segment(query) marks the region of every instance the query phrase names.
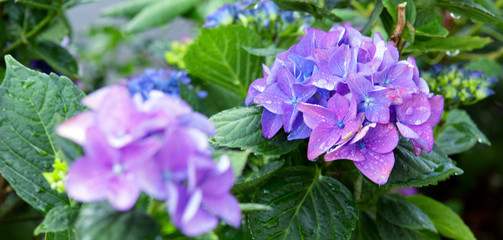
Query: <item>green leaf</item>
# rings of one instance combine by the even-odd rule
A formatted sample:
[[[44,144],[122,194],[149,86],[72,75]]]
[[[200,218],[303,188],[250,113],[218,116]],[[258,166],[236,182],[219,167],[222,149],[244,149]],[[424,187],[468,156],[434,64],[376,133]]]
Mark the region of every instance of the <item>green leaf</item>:
[[[72,227],[78,215],[79,209],[68,206],[58,206],[53,208],[49,211],[40,225],[34,230],[34,235],[38,235],[39,233],[46,232],[62,232]]]
[[[359,217],[356,228],[352,235],[351,240],[381,240],[379,233],[377,228],[376,221],[369,216],[370,215],[365,212],[361,211],[359,213]]]
[[[482,22],[488,22],[503,23],[503,19],[499,14],[497,15],[489,11],[477,3],[471,0],[458,0],[454,1],[450,0],[437,0],[436,3],[437,6],[444,8],[458,15],[466,16],[469,19]]]
[[[361,32],[364,35],[370,35],[372,27],[373,27],[377,20],[383,9],[383,1],[381,0],[376,0],[376,3],[374,8],[368,21],[364,27]]]
[[[256,105],[249,107],[239,107],[223,111],[209,118],[216,127],[216,134],[212,140],[216,144],[220,146],[232,148],[249,149],[256,154],[269,155],[281,155],[289,152],[299,145],[302,140],[287,141],[287,134],[282,131],[278,133],[271,139],[264,139],[261,128],[261,117],[263,108]]]
[[[126,31],[130,33],[135,33],[143,31],[147,29],[165,24],[169,21],[178,16],[186,12],[197,4],[201,0],[171,0],[167,1],[157,1],[147,6],[140,11],[132,20],[128,22],[126,27]]]
[[[473,234],[460,217],[453,211],[448,207],[437,201],[426,196],[420,195],[413,195],[406,197],[406,200],[410,202],[420,208],[431,220],[440,234],[450,239],[465,240],[476,240]]]
[[[435,10],[431,9],[422,9],[417,11],[417,17],[415,27],[416,31],[415,34],[419,36],[434,37],[440,37],[445,38],[449,33],[447,29],[443,28],[442,23],[442,17]]]
[[[10,184],[20,197],[36,209],[45,213],[55,206],[70,204],[65,194],[60,194],[50,188],[49,184],[41,174],[50,171],[56,155],[54,129],[57,123],[56,116],[60,115],[64,119],[70,118],[84,109],[80,102],[84,95],[67,77],[59,77],[54,74],[48,75],[28,69],[20,64],[9,55],[4,58],[7,65],[5,78],[0,87],[0,106],[2,110],[0,116],[0,172]]]
[[[254,239],[348,239],[356,225],[358,210],[352,194],[345,186],[334,178],[321,176],[321,170],[317,168],[297,167],[290,167],[279,172],[255,192],[252,200],[257,203],[270,205],[274,210],[263,212],[250,212],[249,217],[249,224],[251,233]]]
[[[65,75],[72,77],[78,77],[78,66],[76,61],[73,57],[67,50],[56,43],[48,41],[43,41],[33,45],[33,49],[34,53],[38,55],[42,59],[46,62],[55,70]]]
[[[401,139],[397,147],[394,151],[395,157],[395,164],[388,180],[387,186],[414,187],[419,187],[434,184],[447,178],[454,174],[458,175],[463,173],[463,170],[455,166],[454,162],[443,152],[439,146],[435,145],[431,153],[428,153],[424,151],[418,157],[414,153],[411,144],[407,140]]]
[[[265,57],[275,57],[279,54],[288,50],[285,49],[275,48],[274,47],[262,48],[253,48],[245,46],[242,47],[249,53],[256,56]]]
[[[67,229],[67,230],[59,232],[50,232],[45,234],[45,240],[71,240],[76,239],[75,234],[72,229]]]
[[[236,181],[232,189],[232,193],[249,193],[256,190],[258,186],[267,180],[283,166],[284,161],[276,161],[267,164],[262,167],[259,171],[255,172],[251,172],[241,176]]]
[[[71,27],[68,23],[68,19],[62,14],[61,14],[52,19],[51,21],[45,29],[41,33],[36,35],[36,41],[40,42],[43,41],[61,42],[66,36],[71,36]]]
[[[467,112],[463,110],[456,109],[449,112],[445,124],[440,127],[436,138],[435,139],[437,145],[444,149],[448,155],[460,153],[470,149],[478,142],[488,145],[492,145],[485,135],[480,131]]]
[[[403,239],[412,240],[440,240],[440,237],[436,233],[426,230],[415,230],[401,227],[396,225],[389,222],[380,215],[378,213],[377,218],[377,225],[379,232],[380,236],[384,239],[389,240],[405,240]]]
[[[252,203],[240,203],[239,206],[242,212],[246,212],[244,213],[255,211],[271,211],[272,209],[270,206],[262,204]]]
[[[262,75],[261,63],[265,61],[263,57],[254,56],[242,47],[256,48],[261,46],[261,39],[259,35],[251,29],[238,25],[229,25],[215,28],[203,28],[201,34],[195,39],[193,44],[189,48],[187,53],[184,58],[189,73],[198,77],[207,82],[215,84],[228,89],[236,93],[242,97],[246,96],[250,83]]]
[[[75,226],[79,240],[105,240],[116,239],[127,240],[150,239],[156,239],[160,234],[160,228],[158,223],[150,216],[143,212],[137,211],[119,212],[112,208],[108,203],[103,202],[101,203],[87,204],[83,207],[75,225]]]
[[[410,22],[410,23],[414,24],[416,20],[416,6],[414,1],[398,0],[382,0],[384,6],[393,19],[394,23],[397,23],[398,8],[398,4],[400,4],[404,2],[408,2],[407,3],[405,11],[405,15],[406,21]]]
[[[318,19],[322,17],[326,18],[329,20],[336,22],[341,22],[342,20],[341,18],[331,12],[327,7],[319,5],[316,0],[273,0],[277,5],[280,8],[284,10],[295,11],[300,11],[307,12],[314,16],[314,17]],[[335,5],[334,1],[328,1],[327,5]]]
[[[157,1],[158,0],[129,0],[127,1],[118,3],[101,10],[100,12],[101,16],[112,17],[119,17],[130,18],[137,14],[138,13],[143,9],[149,5]]]
[[[237,178],[241,176],[244,168],[245,168],[250,151],[242,151],[222,150],[217,150],[213,153],[212,157],[216,160],[220,159],[221,156],[225,154],[229,157],[231,164],[232,167],[234,172],[235,178]]]
[[[405,228],[416,230],[428,230],[433,232],[437,232],[437,231],[434,225],[425,213],[422,212],[420,208],[409,202],[408,202],[401,197],[397,195],[384,195],[379,198],[376,205],[377,209],[377,213],[389,222],[395,225]]]
[[[425,52],[432,52],[455,51],[459,50],[462,51],[469,51],[483,47],[491,42],[491,38],[475,37],[469,37],[451,36],[453,37],[441,38],[437,38],[426,41],[416,41],[414,45],[410,45],[403,50],[406,52],[418,51]]]

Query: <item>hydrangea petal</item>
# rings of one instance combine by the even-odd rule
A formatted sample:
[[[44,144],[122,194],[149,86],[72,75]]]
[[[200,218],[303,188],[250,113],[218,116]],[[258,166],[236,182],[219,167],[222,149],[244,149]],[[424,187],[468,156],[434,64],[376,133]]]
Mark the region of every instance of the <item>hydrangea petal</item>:
[[[263,93],[262,93],[258,95],[254,98],[254,103],[257,104],[263,105],[266,109],[275,114],[283,114],[282,105],[284,102],[289,100],[288,98],[278,86],[279,85],[275,83],[266,88]]]
[[[365,156],[362,152],[360,148],[355,144],[346,143],[346,144],[340,146],[329,152],[324,156],[324,160],[327,161],[337,160],[342,159],[346,159],[354,161],[363,161],[365,160]]]
[[[401,122],[406,124],[419,125],[425,122],[429,119],[431,112],[430,102],[428,100],[426,95],[422,93],[416,93],[411,95],[411,97],[404,99],[403,104],[395,107],[397,120]]]
[[[272,113],[266,109],[264,109],[261,119],[263,136],[268,139],[272,138],[281,128],[283,126],[282,115]]]
[[[372,181],[377,184],[382,185],[386,183],[392,170],[395,161],[394,157],[393,152],[388,153],[384,154],[372,152],[373,151],[368,151],[366,155],[364,161],[355,161],[354,164],[360,171],[363,174]]]
[[[241,211],[239,206],[239,202],[237,201],[235,197],[230,194],[223,194],[218,197],[213,197],[205,196],[203,200],[203,204],[212,212],[213,212],[220,217],[226,222],[237,229],[241,224]]]
[[[337,118],[333,112],[326,108],[313,104],[304,103],[300,103],[297,107],[299,111],[301,111],[303,114],[304,121],[309,128],[314,129],[319,123],[324,122],[335,124],[337,123]]]
[[[425,122],[432,127],[436,125],[440,121],[442,114],[444,106],[444,100],[442,95],[438,95],[432,97],[428,99],[430,104],[431,109],[431,113],[429,119]]]
[[[397,131],[393,124],[389,123],[387,124],[377,124],[376,127],[369,130],[363,140],[366,147],[375,152],[380,153],[387,153],[393,151],[397,145],[399,140],[399,136]]]
[[[328,150],[333,146],[340,140],[341,136],[339,128],[327,123],[323,122],[316,126],[313,130],[309,139],[307,156],[309,160],[314,160],[314,159]]]

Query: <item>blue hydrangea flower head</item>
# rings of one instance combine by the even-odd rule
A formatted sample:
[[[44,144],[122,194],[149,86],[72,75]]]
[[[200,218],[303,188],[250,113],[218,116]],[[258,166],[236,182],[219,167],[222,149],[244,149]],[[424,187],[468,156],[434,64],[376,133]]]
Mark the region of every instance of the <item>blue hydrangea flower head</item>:
[[[179,96],[179,86],[180,82],[183,84],[188,85],[191,80],[187,77],[187,73],[185,71],[181,71],[162,69],[146,69],[141,75],[128,79],[127,85],[130,93],[133,95],[139,92],[145,100],[148,96],[151,90],[156,90],[161,91],[170,95]]]

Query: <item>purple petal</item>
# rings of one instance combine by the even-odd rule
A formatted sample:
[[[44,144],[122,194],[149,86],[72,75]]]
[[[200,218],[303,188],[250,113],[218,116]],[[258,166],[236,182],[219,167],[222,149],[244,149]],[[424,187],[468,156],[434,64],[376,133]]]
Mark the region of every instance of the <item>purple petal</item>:
[[[234,173],[230,163],[230,161],[227,155],[223,155],[219,161],[216,167],[212,172],[211,177],[205,180],[201,188],[203,188],[203,195],[206,196],[214,196],[214,197],[223,195],[228,193],[232,187],[234,183]]]
[[[384,124],[388,123],[390,118],[389,107],[385,104],[371,104],[373,105],[369,105],[365,111],[365,116],[368,121],[376,123],[380,123]]]
[[[396,123],[396,124],[399,130],[403,137],[411,139],[419,138],[419,135],[414,131],[406,125],[399,122]]]
[[[283,111],[281,106],[284,102],[289,100],[288,96],[285,95],[278,86],[278,84],[272,84],[264,90],[264,92],[258,95],[254,98],[254,103],[257,104],[263,105],[266,109],[273,113],[278,114],[283,114]]]
[[[339,128],[333,125],[328,123],[322,122],[316,126],[313,130],[309,139],[308,147],[308,151],[307,155],[309,160],[313,160],[320,155],[324,153],[337,143],[340,140],[341,136]]]
[[[350,73],[347,77],[347,83],[350,90],[353,95],[354,96],[357,103],[361,101],[365,95],[366,97],[368,93],[368,92],[373,89],[373,87],[372,83],[365,78],[355,73]]]
[[[203,200],[203,204],[212,212],[223,219],[224,221],[228,223],[232,226],[236,228],[240,227],[241,221],[241,211],[239,206],[239,202],[237,201],[235,197],[230,194],[224,194],[218,197],[209,196],[205,196]]]
[[[293,86],[293,90],[295,94],[296,99],[292,99],[292,100],[296,100],[296,102],[305,102],[313,96],[317,92],[317,88],[314,86],[310,85],[294,84]]]
[[[430,102],[428,100],[426,95],[422,93],[415,93],[409,98],[404,99],[403,104],[395,107],[397,119],[399,121],[406,124],[419,125],[427,121],[430,116],[431,112]]]
[[[73,199],[84,202],[92,202],[104,200],[106,195],[106,184],[104,184],[107,180],[110,173],[101,163],[84,157],[78,159],[70,166],[65,183],[65,188],[68,195]]]
[[[289,141],[299,139],[303,139],[307,138],[311,135],[312,129],[310,128],[304,123],[302,114],[299,114],[293,125],[291,133],[289,134],[287,138]]]
[[[399,136],[397,131],[393,124],[390,123],[386,124],[379,124],[374,128],[369,129],[366,135],[363,139],[366,147],[375,152],[380,153],[388,153],[394,150],[397,145],[399,140]]]
[[[312,56],[314,52],[315,46],[315,36],[316,32],[312,29],[308,29],[306,34],[295,47],[294,50],[295,53],[302,57],[305,57]]]
[[[275,114],[271,112],[266,109],[264,109],[261,120],[262,125],[262,129],[263,135],[264,137],[269,139],[273,137],[281,128],[283,126],[282,115]]]
[[[431,113],[429,118],[426,123],[432,127],[436,125],[440,120],[442,115],[444,104],[444,100],[442,95],[438,95],[428,98],[429,101],[431,109]]]
[[[383,86],[390,86],[395,89],[399,88],[403,88],[409,92],[414,92],[418,90],[417,86],[412,79],[413,75],[413,66],[406,62],[400,62],[389,68],[386,74],[384,79],[382,81]]]
[[[295,96],[293,92],[293,85],[295,82],[295,78],[292,74],[286,67],[282,67],[279,71],[278,78],[278,84],[277,84],[279,88],[283,93],[291,99],[293,99]]]
[[[266,78],[259,78],[252,82],[249,87],[247,96],[245,100],[245,105],[248,106],[252,104],[254,100],[255,96],[256,96],[264,91],[266,87]]]
[[[362,151],[363,150],[359,148],[357,144],[351,144],[347,143],[336,148],[332,151],[327,153],[324,157],[324,161],[329,161],[342,159],[346,159],[354,161],[361,161],[365,160],[365,157]]]
[[[365,161],[355,161],[354,163],[357,168],[369,179],[377,184],[382,185],[386,183],[388,179],[394,165],[394,157],[393,152],[388,153],[384,154],[377,153],[370,151],[369,150],[365,156]]]
[[[191,237],[194,237],[205,233],[210,231],[214,229],[218,226],[218,218],[209,213],[204,209],[199,207],[191,218],[185,221],[182,221],[178,226],[184,235]]]
[[[338,121],[342,121],[348,112],[350,108],[350,101],[346,98],[345,97],[338,94],[336,94],[330,98],[328,102],[328,106],[329,110],[333,112],[335,115]],[[356,114],[356,106],[354,106],[355,110],[355,116]]]
[[[56,133],[61,136],[69,139],[81,145],[83,145],[86,141],[86,132],[89,127],[94,123],[95,119],[95,114],[90,111],[86,111],[88,112],[83,112],[67,120],[61,124],[56,128]]]
[[[337,118],[333,112],[332,112],[328,109],[314,104],[300,103],[297,106],[298,110],[302,112],[303,113],[304,121],[309,128],[314,129],[319,123],[324,122],[330,123],[335,125],[337,122]]]
[[[320,65],[320,69],[313,74],[309,79],[308,84],[312,84],[312,85],[322,89],[331,90],[329,91],[334,90],[337,84],[337,83],[341,81],[341,78],[336,76],[331,73],[326,71],[326,67]]]
[[[120,211],[126,211],[131,209],[140,195],[141,190],[133,174],[120,174],[108,180],[108,188],[106,192],[106,198],[114,208]]]
[[[339,77],[344,78],[346,77],[349,72],[351,57],[351,51],[347,45],[341,45],[340,47],[335,50],[332,56],[329,60],[329,62],[328,66],[331,73]]]
[[[433,132],[431,127],[426,123],[425,123],[421,125],[408,125],[409,129],[410,128],[419,135],[419,138],[413,139],[410,140],[413,146],[416,155],[420,155],[420,154],[422,150],[426,150],[427,152],[431,152],[433,148],[434,143]]]
[[[333,31],[329,31],[325,36],[322,41],[322,45],[321,43],[322,48],[331,48],[337,46],[338,44],[341,40],[343,36],[343,31],[341,30],[337,30]]]

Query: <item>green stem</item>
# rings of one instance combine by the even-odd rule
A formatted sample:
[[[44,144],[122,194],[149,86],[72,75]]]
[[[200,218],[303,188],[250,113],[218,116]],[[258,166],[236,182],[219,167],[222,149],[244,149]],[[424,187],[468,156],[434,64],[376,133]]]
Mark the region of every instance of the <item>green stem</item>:
[[[357,179],[355,180],[354,189],[354,196],[357,203],[359,201],[361,197],[361,193],[363,181],[363,179],[361,175],[358,175]]]
[[[17,40],[6,48],[2,53],[2,55],[5,55],[19,46],[25,43],[31,38],[39,33],[52,19],[52,18],[56,16],[57,12],[54,11],[49,14],[36,25],[34,29],[33,29],[25,35],[20,37],[21,38]]]

